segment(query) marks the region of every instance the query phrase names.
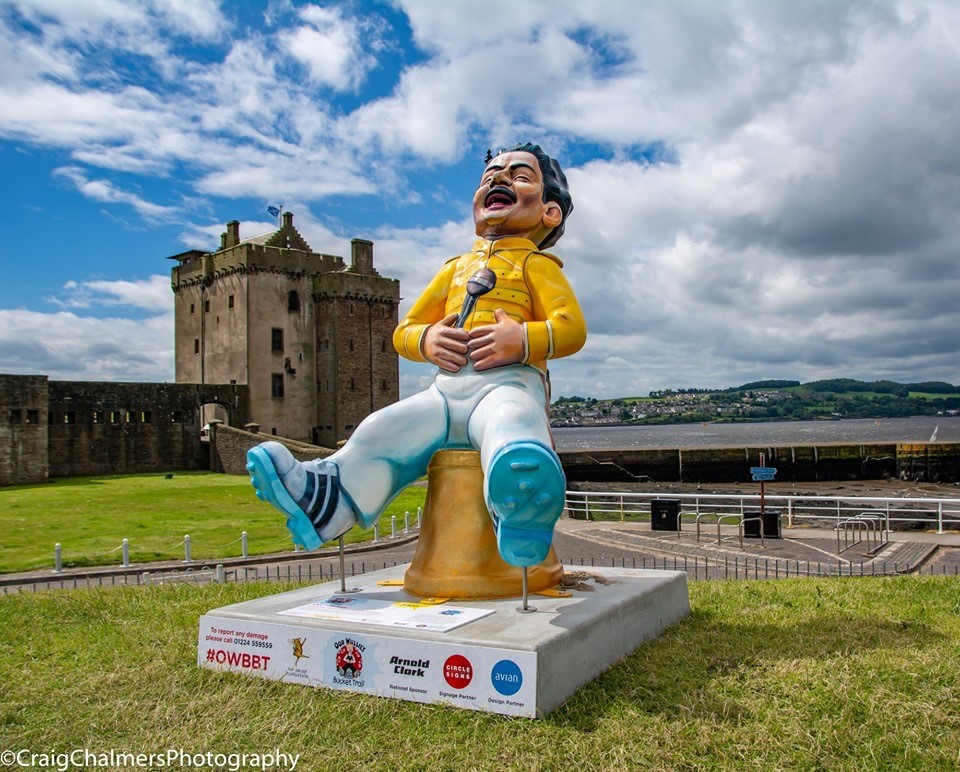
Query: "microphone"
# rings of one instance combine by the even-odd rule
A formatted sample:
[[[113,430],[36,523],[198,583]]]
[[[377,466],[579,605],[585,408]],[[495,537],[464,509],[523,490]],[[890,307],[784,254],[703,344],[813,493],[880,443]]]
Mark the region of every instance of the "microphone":
[[[490,292],[496,286],[496,274],[488,268],[482,268],[475,273],[467,283],[466,290],[467,294],[464,300],[460,314],[454,325],[455,328],[462,328],[469,316],[473,311],[478,298]]]

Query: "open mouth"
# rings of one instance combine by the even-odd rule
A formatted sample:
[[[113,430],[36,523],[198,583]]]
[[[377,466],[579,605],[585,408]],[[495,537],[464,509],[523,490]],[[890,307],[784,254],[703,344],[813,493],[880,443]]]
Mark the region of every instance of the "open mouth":
[[[499,209],[508,207],[516,202],[516,196],[510,189],[503,187],[493,187],[487,194],[484,199],[484,207],[488,209]]]

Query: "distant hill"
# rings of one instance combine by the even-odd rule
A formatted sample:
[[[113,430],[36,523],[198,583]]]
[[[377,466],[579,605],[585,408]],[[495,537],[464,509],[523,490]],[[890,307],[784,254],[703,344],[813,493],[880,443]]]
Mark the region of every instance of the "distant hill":
[[[851,418],[881,418],[960,413],[960,386],[940,381],[905,383],[883,380],[869,382],[846,378],[816,380],[805,384],[795,380],[762,380],[724,389],[689,388],[676,390],[668,389],[651,392],[648,397],[628,397],[605,400],[577,396],[559,397],[552,407],[551,418],[553,425],[641,424],[732,421],[804,420]]]

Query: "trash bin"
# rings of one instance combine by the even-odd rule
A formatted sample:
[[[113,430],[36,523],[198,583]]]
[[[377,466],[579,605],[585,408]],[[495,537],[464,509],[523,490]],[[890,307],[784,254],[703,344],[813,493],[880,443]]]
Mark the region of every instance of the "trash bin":
[[[764,538],[782,538],[780,509],[765,508],[762,515],[760,510],[744,510],[743,536],[747,538],[760,538],[760,522],[757,518],[762,518]]]
[[[653,499],[651,502],[651,530],[660,531],[669,531],[676,532],[680,530],[679,521],[679,514],[680,504],[679,500],[669,499]]]

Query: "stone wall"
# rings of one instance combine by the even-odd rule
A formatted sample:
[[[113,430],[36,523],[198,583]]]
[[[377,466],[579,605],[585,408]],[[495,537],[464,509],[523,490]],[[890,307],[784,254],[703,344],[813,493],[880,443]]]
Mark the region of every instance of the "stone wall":
[[[45,375],[0,375],[0,485],[23,484],[42,482],[48,479],[48,381]]]
[[[328,456],[335,452],[332,449],[298,442],[266,434],[225,425],[219,425],[211,435],[211,469],[228,474],[239,475],[247,475],[246,466],[246,453],[249,449],[266,440],[282,441],[298,460],[307,461]]]
[[[206,403],[222,404],[231,423],[246,423],[246,387],[186,384],[124,383],[49,381],[47,454],[50,476],[73,476],[203,469],[210,468],[209,450],[200,438],[200,407]]]

